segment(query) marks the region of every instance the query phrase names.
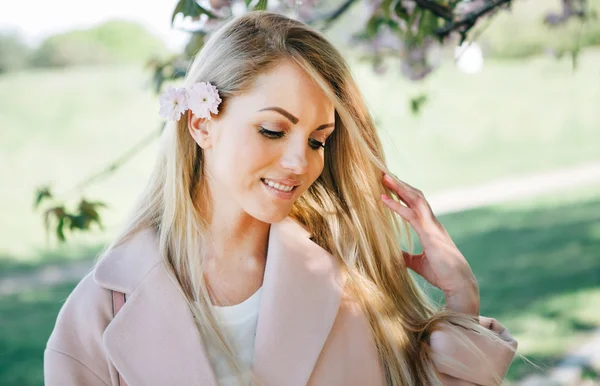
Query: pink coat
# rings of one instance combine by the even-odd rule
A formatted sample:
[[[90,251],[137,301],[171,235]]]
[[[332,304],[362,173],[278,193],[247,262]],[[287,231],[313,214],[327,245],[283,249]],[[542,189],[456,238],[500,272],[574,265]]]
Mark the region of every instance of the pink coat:
[[[89,386],[118,385],[117,369],[129,386],[174,385],[218,386],[191,313],[178,286],[168,275],[158,254],[156,238],[151,231],[143,231],[107,254],[75,288],[61,309],[44,353],[44,376],[46,386],[84,385]],[[385,385],[383,372],[365,315],[346,293],[338,262],[331,254],[310,240],[308,232],[296,221],[288,218],[271,226],[255,345],[254,370],[267,386],[372,386]],[[434,352],[449,354],[466,365],[469,370],[463,371],[437,364],[446,385],[492,385],[492,371],[504,375],[515,355],[507,346],[516,348],[517,343],[496,320],[481,317],[481,324],[497,332],[507,345],[482,340],[478,335],[471,338],[493,363],[494,370],[480,365],[472,355],[453,344],[443,330],[432,334],[430,343]],[[110,289],[127,293],[127,301],[116,317],[112,317],[112,298]]]

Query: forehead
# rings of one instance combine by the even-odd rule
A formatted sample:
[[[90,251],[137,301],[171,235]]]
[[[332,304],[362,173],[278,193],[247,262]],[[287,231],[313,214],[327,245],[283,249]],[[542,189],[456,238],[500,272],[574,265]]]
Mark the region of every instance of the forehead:
[[[253,101],[253,105],[260,108],[271,106],[282,107],[298,117],[303,124],[302,116],[308,121],[315,120],[324,121],[319,123],[333,122],[334,112],[334,106],[313,79],[298,65],[289,60],[281,63],[266,73],[259,75],[247,95]]]

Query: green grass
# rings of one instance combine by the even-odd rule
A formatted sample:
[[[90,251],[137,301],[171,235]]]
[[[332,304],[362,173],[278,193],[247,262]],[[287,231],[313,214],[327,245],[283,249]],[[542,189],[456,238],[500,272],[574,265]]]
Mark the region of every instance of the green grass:
[[[496,318],[509,329],[519,342],[519,352],[543,367],[552,366],[571,348],[583,343],[592,331],[600,326],[600,308],[592,306],[600,303],[600,260],[597,255],[600,250],[600,185],[573,192],[545,196],[541,198],[468,211],[441,217],[443,223],[469,262],[480,284],[481,314]],[[517,357],[506,377],[516,379],[536,370]]]
[[[597,134],[600,117],[597,111],[600,90],[597,86],[600,51],[586,51],[582,57],[580,69],[572,74],[569,63],[540,58],[519,62],[488,61],[484,72],[474,76],[463,75],[451,65],[444,66],[423,83],[409,83],[394,70],[384,77],[375,77],[369,67],[356,65],[354,69],[379,126],[391,167],[398,176],[429,194],[452,187],[474,184],[527,171],[544,170],[599,159],[600,138]],[[55,191],[73,205],[80,195],[105,201],[110,207],[103,212],[106,231],[73,237],[70,244],[97,249],[113,236],[145,183],[153,165],[157,142],[135,157],[115,174],[80,191],[70,191],[74,186],[124,153],[158,125],[158,103],[148,87],[148,74],[135,67],[88,68],[17,73],[0,78],[0,172],[8,182],[0,191],[0,260],[39,261],[44,254],[61,253],[52,238],[46,243],[40,213],[32,211],[34,189],[41,183],[54,182]],[[408,108],[410,98],[421,92],[428,92],[429,100],[420,116],[411,115]]]
[[[0,255],[0,280],[9,277],[21,275],[27,275],[34,271],[43,269],[46,267],[53,267],[53,268],[70,264],[76,261],[89,260],[91,266],[93,260],[104,248],[104,244],[96,244],[90,243],[88,244],[80,244],[76,245],[68,244],[62,245],[55,248],[43,249],[38,250],[37,253],[30,258],[18,259],[13,256],[5,255]]]
[[[18,386],[43,385],[43,354],[46,343],[55,323],[57,314],[62,304],[74,287],[76,283],[69,283],[55,287],[29,291],[7,297],[0,297],[0,329],[2,333],[0,337],[0,353],[2,357],[0,364],[0,384],[7,386]]]
[[[597,217],[600,212],[600,185],[560,195],[550,195],[534,200],[527,200],[442,216],[441,220],[469,262],[480,284],[481,314],[498,319],[519,340],[519,352],[543,367],[552,365],[572,347],[583,342],[593,328],[600,326],[600,309],[591,305],[600,303],[600,224]],[[0,330],[4,332],[0,337],[0,347],[8,360],[0,361],[0,385],[42,385],[42,352],[59,309],[74,283],[48,288],[39,289],[0,299]],[[533,367],[516,358],[506,378],[512,380],[535,371]]]

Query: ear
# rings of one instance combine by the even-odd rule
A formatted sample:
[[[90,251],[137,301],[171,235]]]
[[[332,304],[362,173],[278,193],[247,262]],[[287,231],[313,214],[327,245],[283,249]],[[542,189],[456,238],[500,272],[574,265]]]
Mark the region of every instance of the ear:
[[[195,141],[201,148],[206,149],[210,148],[212,145],[213,136],[211,134],[207,119],[198,117],[194,115],[191,111],[188,111],[187,117],[188,119],[188,129],[192,137]]]

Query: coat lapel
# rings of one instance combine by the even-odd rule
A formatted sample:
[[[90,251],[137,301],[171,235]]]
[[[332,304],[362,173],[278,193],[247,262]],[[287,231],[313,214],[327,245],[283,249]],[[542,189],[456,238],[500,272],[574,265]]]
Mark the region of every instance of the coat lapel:
[[[255,352],[253,368],[258,376],[267,386],[276,385],[306,385],[334,322],[340,305],[344,282],[338,262],[332,255],[309,239],[309,233],[296,221],[289,218],[279,223],[273,224],[271,228],[261,302],[259,312],[255,342]]]
[[[130,386],[171,384],[217,386],[217,382],[201,338],[179,286],[169,276],[158,253],[156,236],[150,231],[143,231],[107,254],[95,267],[94,280],[103,287],[127,293],[127,302],[105,330],[103,340],[108,356]],[[271,225],[267,258],[255,341],[254,370],[265,385],[306,385],[308,381],[336,317],[343,292],[344,281],[339,262],[329,253],[309,239],[310,234],[296,221],[289,217],[282,221]]]
[[[130,386],[145,385],[190,385],[217,386],[214,373],[210,364],[192,315],[178,285],[173,282],[167,272],[158,253],[156,238],[150,231],[144,231],[116,249],[102,259],[96,268],[94,277],[97,282],[105,287],[127,293],[127,299],[125,304],[107,328],[103,336],[103,343],[107,353],[116,368]]]

